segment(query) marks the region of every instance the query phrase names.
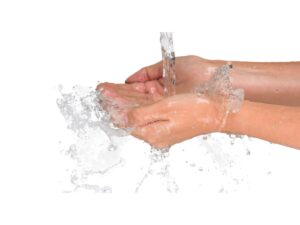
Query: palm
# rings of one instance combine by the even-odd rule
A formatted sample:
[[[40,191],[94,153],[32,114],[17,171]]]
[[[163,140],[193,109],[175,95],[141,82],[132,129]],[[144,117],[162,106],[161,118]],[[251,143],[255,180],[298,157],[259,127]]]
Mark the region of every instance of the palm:
[[[192,91],[194,87],[200,85],[210,77],[214,65],[209,61],[196,56],[187,56],[183,57],[177,57],[176,60],[175,70],[176,76],[176,93],[187,93]],[[149,87],[151,82],[156,81],[160,85],[160,89],[164,89],[164,83],[162,77],[162,63],[160,62],[153,65],[142,69],[137,72],[128,78],[126,82],[130,84],[135,83],[143,83]]]
[[[101,90],[107,101],[106,104],[110,109],[110,105],[118,108],[118,114],[125,114],[133,107],[143,106],[152,104],[164,98],[164,83],[162,77],[162,63],[158,63],[150,67],[146,67],[129,77],[126,82],[128,84],[121,84],[103,83],[97,86],[97,90]],[[195,86],[199,85],[209,78],[209,74],[208,65],[208,61],[195,56],[186,56],[176,58],[176,65],[175,69],[176,75],[176,92],[178,94],[191,92]]]

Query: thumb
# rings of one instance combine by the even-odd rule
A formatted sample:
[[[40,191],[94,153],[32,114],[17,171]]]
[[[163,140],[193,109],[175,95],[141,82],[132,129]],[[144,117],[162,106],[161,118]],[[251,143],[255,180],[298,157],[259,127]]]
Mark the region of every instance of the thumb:
[[[162,62],[159,62],[155,64],[150,66],[145,67],[141,69],[126,79],[125,83],[143,82],[154,80],[156,80],[162,78]]]
[[[130,127],[135,127],[148,125],[148,124],[160,121],[168,121],[168,120],[167,116],[163,113],[161,111],[162,106],[158,102],[147,106],[140,107],[132,109],[127,115],[127,125]]]

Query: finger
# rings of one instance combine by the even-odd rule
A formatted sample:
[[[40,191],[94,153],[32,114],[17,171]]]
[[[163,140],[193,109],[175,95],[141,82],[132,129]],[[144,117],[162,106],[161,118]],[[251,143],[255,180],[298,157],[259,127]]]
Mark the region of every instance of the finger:
[[[146,88],[144,83],[139,83],[123,84],[118,84],[108,83],[105,88],[114,88],[127,90],[134,91],[141,93],[145,93],[146,92]]]
[[[138,97],[143,98],[145,98],[145,93],[138,91],[135,90],[127,84],[116,84],[104,83],[106,84],[101,84],[100,88],[101,90],[101,94],[106,97],[113,97],[111,98],[118,97],[128,97],[132,96],[136,98]],[[98,88],[99,90],[99,87]]]
[[[159,102],[153,104],[133,109],[128,113],[127,117],[128,125],[132,127],[144,126],[145,125],[159,121],[168,121],[166,114],[161,112],[161,108],[163,107]]]
[[[148,102],[148,104],[156,102],[162,99],[163,98],[162,89],[162,87],[160,90],[156,90],[159,88],[155,87],[152,90],[152,86],[148,88],[151,89],[151,93],[142,93],[130,90],[126,90],[120,89],[116,91],[116,95],[120,97],[127,97],[133,100],[134,102],[135,100],[137,101],[141,100],[142,101]]]
[[[164,95],[164,91],[163,86],[159,83],[160,82],[156,80],[154,81],[149,81],[145,83],[146,94],[147,93],[154,94],[156,93],[162,95]]]
[[[108,93],[112,92],[116,93],[121,91],[122,92],[128,92],[129,95],[131,93],[142,96],[143,95],[147,92],[146,89],[146,87],[144,83],[140,83],[124,84],[119,84],[107,83],[103,83],[105,84],[100,84],[101,93],[105,94]]]
[[[169,121],[158,121],[142,127],[138,127],[133,130],[131,134],[132,135],[147,142],[152,146],[158,149],[168,147],[170,143],[168,141],[168,136],[172,135],[171,134],[171,131]]]
[[[97,91],[101,92],[106,88],[111,85],[111,83],[105,82],[103,83],[99,83],[96,88]]]
[[[112,90],[113,94],[110,93],[107,95],[106,91],[103,91],[104,95],[112,98],[118,101],[118,99],[121,100],[123,99],[124,100],[132,105],[136,107],[137,106],[149,104],[153,103],[156,101],[160,100],[162,96],[155,94],[149,95],[151,94],[146,94],[130,90],[127,90],[120,89],[116,90]]]
[[[131,96],[121,96],[117,98],[124,100],[122,101],[126,101],[126,104],[122,104],[121,102],[120,108],[132,108],[140,106],[148,105],[155,102],[153,101],[155,100],[151,100],[148,98],[142,98]]]
[[[116,93],[112,87],[113,84],[105,82],[106,83],[101,83],[97,85],[96,90],[101,94],[106,97],[115,97],[116,95]]]
[[[134,90],[138,91],[139,92],[144,93],[146,92],[146,88],[144,83],[133,83],[129,84],[125,84],[127,85]]]
[[[135,73],[126,79],[125,83],[143,82],[154,80],[158,79],[162,77],[162,62],[159,62],[155,64],[147,67],[145,67]]]
[[[133,91],[141,93],[147,93],[152,94],[157,93],[163,95],[164,91],[163,89],[163,85],[158,81],[160,80],[154,80],[150,81],[146,81],[145,83],[139,83],[123,84],[119,84],[115,87],[118,87],[123,90]]]
[[[117,94],[120,96],[134,97],[139,98],[144,98],[144,99],[148,98],[149,94],[139,92],[134,90],[126,89],[125,89],[121,87],[122,88],[118,88],[114,90],[116,93]]]
[[[96,89],[102,93],[102,94],[107,95],[112,97],[116,95],[116,92],[122,94],[126,93],[128,91],[127,95],[133,94],[134,95],[141,95],[139,96],[143,98],[144,94],[150,93],[148,94],[153,94],[157,93],[158,94],[163,95],[164,93],[163,87],[159,81],[155,80],[156,81],[150,81],[143,83],[120,84],[106,83],[99,84]]]
[[[124,93],[120,92],[115,92],[115,93],[113,97],[105,95],[102,96],[102,105],[105,110],[109,112],[119,110],[127,109],[131,109],[135,107],[143,106],[152,104],[162,99],[163,97],[162,95],[156,94],[157,93],[151,95],[149,94],[145,94],[137,93],[137,95],[132,94],[128,95],[128,91],[124,91]]]
[[[150,81],[143,84],[145,91],[143,92],[137,91],[131,86],[139,83],[127,84],[114,84],[106,83],[103,87],[102,94],[109,97],[117,97],[130,99],[133,102],[152,103],[162,99],[163,97],[163,89],[159,83],[158,81]]]
[[[115,87],[113,86],[120,88],[124,90],[136,91],[140,93],[151,93],[150,87],[152,86],[148,84],[152,84],[153,87],[158,90],[162,89],[160,83],[155,80],[156,81],[148,81],[144,83],[136,83],[118,84],[110,84],[110,87]]]

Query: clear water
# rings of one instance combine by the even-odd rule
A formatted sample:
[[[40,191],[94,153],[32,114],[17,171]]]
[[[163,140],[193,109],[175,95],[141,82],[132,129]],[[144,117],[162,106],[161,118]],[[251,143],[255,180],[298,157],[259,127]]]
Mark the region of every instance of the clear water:
[[[175,63],[175,55],[173,45],[173,34],[170,32],[161,32],[160,35],[161,50],[162,54],[163,69],[164,89],[165,95],[168,96],[175,95],[176,93],[176,84]]]
[[[92,189],[98,192],[102,192],[103,188],[96,185],[85,183],[92,174],[103,174],[122,163],[122,159],[120,156],[120,147],[118,143],[118,137],[122,137],[129,134],[130,130],[118,129],[111,123],[110,116],[103,108],[101,104],[103,97],[100,93],[90,88],[79,86],[75,86],[70,93],[64,93],[61,86],[60,91],[61,97],[56,101],[61,113],[65,119],[68,127],[74,134],[76,138],[75,143],[70,146],[65,152],[65,154],[72,158],[75,162],[74,168],[71,171],[70,180],[74,186],[74,190],[77,190],[81,188],[88,189]],[[104,187],[105,193],[110,187]]]
[[[174,179],[171,175],[170,169],[169,158],[170,153],[169,148],[163,149],[156,149],[152,148],[150,151],[149,158],[150,158],[150,162],[146,171],[146,172],[137,184],[135,191],[136,193],[139,192],[147,178],[151,176],[155,176],[160,178],[165,181],[163,182],[164,187],[168,192],[173,193],[177,193],[179,189],[178,185]]]
[[[142,186],[145,182],[151,176],[158,176],[164,179],[165,187],[168,192],[178,192],[178,187],[176,183],[172,178],[170,174],[169,156],[170,152],[169,153],[170,148],[160,149],[156,149],[152,147],[149,155],[150,161],[148,168],[146,172],[138,183],[135,192],[139,192]],[[170,32],[160,32],[160,39],[162,56],[163,68],[164,92],[165,96],[171,96],[176,94],[176,86],[175,63],[175,55],[173,45],[173,34]]]
[[[220,107],[219,114],[218,116],[221,121],[219,129],[220,131],[224,127],[227,118],[230,113],[235,113],[239,112],[242,103],[244,99],[244,90],[240,89],[234,89],[229,75],[231,70],[234,69],[232,63],[228,63],[224,65],[217,68],[212,77],[208,81],[194,89],[194,93],[201,97],[202,95],[208,96],[213,101],[217,102]]]

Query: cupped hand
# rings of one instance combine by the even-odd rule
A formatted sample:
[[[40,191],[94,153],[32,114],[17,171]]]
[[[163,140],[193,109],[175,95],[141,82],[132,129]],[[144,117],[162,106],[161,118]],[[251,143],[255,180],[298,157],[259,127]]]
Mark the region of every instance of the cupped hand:
[[[110,115],[112,121],[116,126],[120,127],[124,127],[126,122],[127,114],[129,110],[135,107],[143,106],[151,104],[163,98],[161,86],[160,86],[154,82],[148,82],[147,84],[143,83],[126,84],[122,84],[102,83],[98,85],[96,89],[101,93],[101,103],[104,108]]]
[[[194,88],[202,84],[210,78],[214,72],[217,67],[222,64],[220,61],[216,61],[204,59],[197,56],[184,56],[182,57],[176,57],[175,69],[176,79],[176,93],[187,93],[192,92]],[[143,83],[147,86],[152,86],[152,88],[156,88],[160,86],[159,91],[163,90],[164,85],[162,77],[162,62],[159,62],[153,65],[145,67],[141,69],[126,79],[126,83],[129,84],[139,83]]]
[[[219,107],[215,102],[213,102],[208,98],[204,96],[200,97],[194,94],[181,94],[163,99],[150,105],[134,108],[128,112],[128,122],[127,126],[134,128],[132,134],[134,136],[147,142],[155,148],[164,148],[202,134],[205,134],[217,131],[221,123]]]

